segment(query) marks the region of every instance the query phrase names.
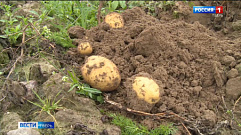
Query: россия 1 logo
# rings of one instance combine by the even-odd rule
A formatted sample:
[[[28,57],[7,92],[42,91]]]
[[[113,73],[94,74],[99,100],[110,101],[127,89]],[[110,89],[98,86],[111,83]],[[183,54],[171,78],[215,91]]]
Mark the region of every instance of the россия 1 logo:
[[[222,14],[223,12],[223,6],[193,6],[193,13],[209,13],[216,14],[214,13],[218,14]]]

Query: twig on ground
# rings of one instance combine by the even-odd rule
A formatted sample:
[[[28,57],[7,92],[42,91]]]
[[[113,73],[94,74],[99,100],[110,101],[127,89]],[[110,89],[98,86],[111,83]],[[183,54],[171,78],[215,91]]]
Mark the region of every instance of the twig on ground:
[[[1,100],[0,98],[0,102],[4,100],[6,97],[5,95]]]
[[[184,123],[181,122],[182,126],[184,127],[188,134],[188,135],[192,135],[188,129],[184,124]]]
[[[235,108],[237,104],[241,98],[241,95],[236,101],[234,105],[232,110],[233,110],[234,113],[235,109]]]
[[[154,116],[163,117],[167,117],[174,116],[184,121],[188,121],[186,119],[180,116],[179,115],[172,112],[168,112],[153,114],[141,111],[134,110],[129,108],[127,108],[123,106],[119,103],[113,102],[115,101],[111,101],[108,99],[108,95],[105,94],[105,102],[109,103],[119,108],[120,109],[122,109],[129,112],[135,113],[141,115]]]
[[[103,5],[103,1],[100,1],[98,9],[97,13],[98,11],[97,16],[98,24],[102,23],[101,22],[101,10]]]
[[[7,81],[14,70],[15,70],[17,62],[21,59],[22,59],[24,53],[23,48],[25,44],[25,31],[29,25],[29,24],[25,26],[23,30],[23,35],[22,42],[20,46],[21,46],[21,52],[20,56],[16,59],[11,69],[10,68],[10,73],[9,71],[8,75],[5,80],[3,84],[3,86],[1,90],[3,91],[5,87]],[[1,101],[5,99],[6,97],[3,93],[1,96],[5,97],[1,99]]]

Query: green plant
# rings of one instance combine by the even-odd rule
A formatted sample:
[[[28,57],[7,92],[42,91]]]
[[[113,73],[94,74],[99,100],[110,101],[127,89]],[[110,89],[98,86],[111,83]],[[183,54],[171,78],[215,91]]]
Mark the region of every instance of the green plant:
[[[67,1],[46,1],[42,2],[43,6],[43,10],[44,12],[40,15],[42,19],[40,20],[44,20],[45,17],[49,18],[48,20],[52,20],[51,21],[52,26],[57,30],[51,32],[51,36],[49,36],[49,39],[64,47],[74,47],[71,40],[68,35],[67,29],[71,27],[72,26],[78,25],[86,29],[88,29],[98,24],[97,21],[96,14],[98,7],[99,2],[94,2]],[[52,19],[50,18],[56,18],[57,19]]]
[[[68,81],[68,79],[70,79],[71,87],[68,92],[72,91],[75,88],[77,88],[76,93],[79,94],[87,96],[101,103],[105,102],[104,101],[103,96],[101,94],[102,92],[101,91],[97,89],[92,88],[91,89],[89,85],[84,83],[80,83],[79,80],[74,71],[73,72],[67,71],[69,75],[69,77],[65,76],[61,79],[64,81]]]
[[[241,124],[234,116],[233,110],[227,110],[226,112],[230,117],[230,119],[231,117],[233,121],[234,120],[238,127],[241,128]],[[239,129],[239,132],[241,132],[241,129]]]
[[[12,6],[3,4],[4,3],[1,3],[0,8],[1,9],[3,10],[5,14],[3,16],[7,17],[5,18],[1,18],[0,22],[4,24],[5,26],[5,28],[4,33],[7,35],[0,35],[1,38],[9,38],[9,40],[11,44],[15,44],[16,43],[18,38],[22,35],[21,28],[22,24],[21,22],[17,25],[15,27],[15,23],[18,22],[18,19],[13,15],[17,12],[18,8],[17,8],[12,11],[11,10]]]
[[[150,130],[148,130],[148,128],[140,124],[138,124],[130,119],[123,116],[114,114],[110,114],[110,118],[111,117],[113,118],[112,123],[120,127],[122,135],[172,135],[176,133],[177,129],[171,124],[165,125],[161,125],[157,128]]]
[[[41,108],[40,115],[43,110],[45,112],[53,118],[59,128],[57,120],[55,118],[52,113],[54,113],[55,110],[59,110],[64,108],[57,104],[62,100],[62,98],[60,99],[56,102],[55,101],[57,96],[62,92],[60,91],[59,91],[53,100],[52,102],[51,99],[46,98],[44,101],[34,90],[32,90],[37,97],[41,103],[42,104],[36,103],[28,100],[26,100],[32,104]]]
[[[69,48],[70,47],[75,47],[72,43],[72,41],[69,36],[67,30],[68,29],[66,29],[62,26],[61,25],[57,25],[53,24],[53,26],[54,26],[60,30],[56,32],[53,32],[49,33],[48,38],[49,39],[56,42],[56,44],[61,45],[63,47]]]
[[[0,35],[1,38],[8,38],[9,42],[12,44],[16,44],[18,39],[22,36],[23,32],[22,30],[24,26],[26,26],[29,22],[33,23],[33,16],[26,17],[17,15],[15,14],[18,12],[19,8],[17,8],[13,9],[13,6],[2,4],[4,3],[0,3],[0,9],[3,10],[4,14],[0,19],[1,19],[0,22],[4,25],[4,29],[3,31],[5,35]],[[25,30],[26,36],[30,37],[31,36],[34,34],[33,30],[30,28],[26,28]]]
[[[126,9],[127,5],[126,7],[126,1],[108,1],[107,3],[109,12],[118,11],[118,9],[117,11],[118,7],[121,7],[122,9]]]

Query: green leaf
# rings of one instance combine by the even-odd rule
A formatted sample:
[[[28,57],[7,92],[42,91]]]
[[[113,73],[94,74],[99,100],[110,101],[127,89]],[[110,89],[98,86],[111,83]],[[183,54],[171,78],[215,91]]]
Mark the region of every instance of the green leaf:
[[[113,1],[111,4],[113,10],[116,10],[119,4],[119,1]]]
[[[103,103],[104,101],[103,96],[97,96],[97,99],[96,99],[98,102]]]
[[[84,91],[80,90],[78,90],[77,89],[76,94],[80,94],[85,95]]]
[[[0,38],[9,38],[5,35],[0,35]]]
[[[6,20],[0,20],[0,22],[4,23],[8,21]]]
[[[74,84],[78,83],[78,81],[73,70],[73,73],[69,71],[67,71],[70,76],[72,81],[73,81]]]
[[[43,104],[45,104],[45,101],[41,99],[39,95],[33,90],[32,90],[34,93],[38,98],[41,102]]]
[[[30,11],[29,12],[34,14],[38,16],[40,15],[35,11],[32,10]]]
[[[0,75],[3,75],[4,73],[5,72],[0,72]]]
[[[92,93],[88,93],[89,96],[92,100],[93,98],[93,94]]]
[[[16,27],[16,31],[19,31],[21,26],[21,24],[18,24]]]
[[[83,90],[87,92],[89,92],[93,94],[101,94],[102,92],[101,91],[97,89],[84,87],[84,89]]]
[[[32,102],[28,100],[27,101],[35,105],[36,106],[40,107],[41,109],[42,107],[42,106],[36,103]]]
[[[73,90],[73,89],[79,85],[80,84],[75,84],[67,91],[69,92]]]
[[[126,1],[119,1],[121,7],[124,9],[126,8]]]

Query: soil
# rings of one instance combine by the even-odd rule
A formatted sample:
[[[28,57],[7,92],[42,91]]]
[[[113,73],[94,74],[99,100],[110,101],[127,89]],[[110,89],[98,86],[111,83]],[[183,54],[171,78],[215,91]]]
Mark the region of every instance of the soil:
[[[126,25],[120,29],[111,29],[104,23],[85,32],[86,36],[93,46],[93,51],[92,55],[99,55],[107,58],[113,61],[117,66],[120,71],[122,80],[120,86],[116,91],[111,93],[111,99],[116,102],[120,103],[125,106],[130,107],[127,101],[129,92],[124,83],[131,77],[141,72],[149,73],[153,78],[162,82],[164,91],[160,101],[151,109],[150,113],[157,113],[170,111],[185,117],[190,120],[196,121],[197,127],[200,127],[199,132],[204,133],[208,133],[217,132],[217,124],[226,119],[223,116],[227,108],[224,108],[222,97],[227,101],[234,102],[238,97],[232,98],[228,98],[225,88],[227,81],[227,72],[236,66],[240,61],[241,50],[239,45],[240,39],[233,40],[225,39],[223,33],[217,33],[201,24],[197,21],[191,23],[176,19],[167,21],[161,19],[159,20],[151,16],[147,15],[144,11],[139,8],[133,8],[122,13]],[[70,58],[81,65],[84,64],[84,60],[76,60],[81,56],[77,55]],[[113,107],[112,105],[103,105],[109,109]],[[139,117],[135,119],[140,122],[144,119]],[[192,133],[195,134],[199,131],[193,130]],[[228,95],[235,95],[235,92]],[[235,53],[238,57],[234,57]]]
[[[70,37],[74,39],[76,45],[81,42],[89,41],[93,47],[93,51],[92,55],[97,55],[105,57],[112,61],[118,68],[121,75],[121,84],[115,91],[109,92],[110,96],[110,100],[122,104],[123,106],[131,108],[136,105],[135,110],[142,110],[139,102],[134,105],[128,101],[130,99],[129,95],[130,87],[124,84],[131,84],[129,79],[138,74],[146,74],[158,82],[164,91],[159,102],[153,105],[149,106],[146,112],[155,113],[172,112],[187,120],[184,121],[177,117],[160,118],[135,115],[119,109],[110,104],[102,104],[97,107],[108,111],[119,112],[147,126],[151,129],[156,127],[163,123],[172,122],[180,128],[180,134],[186,134],[186,130],[180,125],[183,121],[191,133],[192,134],[215,134],[226,135],[231,134],[236,135],[240,134],[240,130],[236,121],[240,121],[240,112],[241,106],[237,104],[234,112],[235,120],[230,122],[231,117],[226,112],[234,107],[235,102],[241,94],[240,88],[241,62],[241,44],[240,31],[235,30],[232,26],[233,22],[241,18],[241,14],[234,14],[240,12],[240,9],[235,2],[228,2],[230,10],[235,12],[226,12],[223,17],[215,17],[211,15],[194,15],[191,8],[181,2],[177,2],[176,6],[171,10],[177,10],[179,13],[179,18],[175,18],[170,11],[163,12],[161,9],[156,18],[147,14],[140,8],[136,8],[125,10],[122,14],[124,21],[124,27],[116,29],[111,28],[104,22],[96,27],[86,30],[77,26],[70,28]],[[65,54],[61,53],[66,50],[58,46],[53,50],[46,49],[49,43],[45,41],[41,43],[46,47],[44,51],[54,54],[61,66],[68,68],[70,64],[76,71],[78,75],[81,75],[80,68],[85,62],[88,56],[82,56],[78,53],[76,48],[72,48]],[[211,2],[205,2],[204,5],[211,5],[216,4]],[[200,5],[197,1],[193,3]]]

